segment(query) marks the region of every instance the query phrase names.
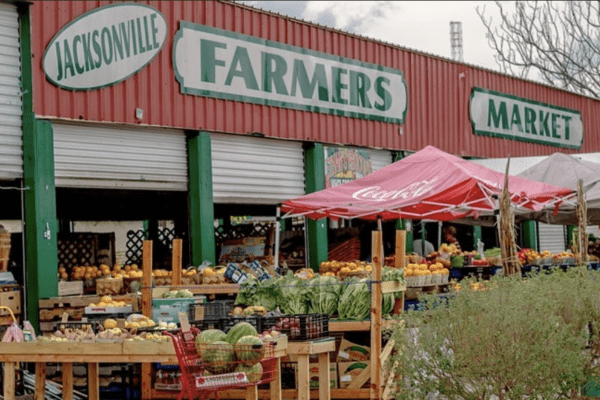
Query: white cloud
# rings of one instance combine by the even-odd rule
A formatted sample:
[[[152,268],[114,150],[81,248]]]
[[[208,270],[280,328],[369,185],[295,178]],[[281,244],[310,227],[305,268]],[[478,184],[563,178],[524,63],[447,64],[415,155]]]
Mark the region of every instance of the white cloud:
[[[440,56],[451,58],[450,21],[462,22],[464,62],[481,66],[498,71],[494,58],[494,53],[487,43],[486,30],[476,10],[477,6],[485,6],[488,14],[496,14],[496,7],[493,3],[484,1],[315,1],[309,1],[302,18],[315,21],[324,13],[330,14],[335,19],[335,29],[350,30],[357,34]]]

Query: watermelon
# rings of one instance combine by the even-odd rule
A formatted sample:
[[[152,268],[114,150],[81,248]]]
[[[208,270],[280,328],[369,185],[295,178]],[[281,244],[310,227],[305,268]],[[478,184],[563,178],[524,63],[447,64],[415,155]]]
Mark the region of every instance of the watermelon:
[[[237,360],[246,365],[251,366],[261,361],[264,356],[265,349],[262,340],[257,337],[253,336],[245,336],[240,338],[234,347],[235,347],[235,355]]]
[[[224,341],[217,341],[210,344],[204,345],[202,353],[202,362],[206,364],[206,368],[210,373],[217,374],[221,374],[229,372],[233,366],[234,352],[232,345]]]
[[[248,366],[243,364],[239,364],[234,372],[242,372],[246,374],[247,378],[250,383],[255,383],[260,381],[262,377],[263,373],[263,369],[261,363],[257,363],[252,366]]]
[[[225,341],[226,335],[223,331],[216,329],[208,329],[201,332],[196,338],[195,343],[198,355],[202,357],[202,349],[208,344],[213,343],[219,341]]]
[[[225,341],[233,345],[237,343],[238,340],[245,336],[254,336],[258,337],[258,333],[254,326],[247,322],[240,322],[235,325],[228,331],[226,336]]]

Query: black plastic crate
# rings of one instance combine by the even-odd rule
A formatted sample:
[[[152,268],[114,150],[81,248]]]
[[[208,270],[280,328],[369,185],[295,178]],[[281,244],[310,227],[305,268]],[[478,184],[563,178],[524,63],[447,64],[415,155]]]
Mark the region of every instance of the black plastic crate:
[[[281,362],[281,389],[296,389],[296,372],[295,363],[287,362]]]
[[[329,318],[328,314],[304,314],[300,315],[265,316],[261,318],[260,332],[275,330],[287,335],[289,341],[306,341],[319,339],[329,337]]]
[[[196,312],[199,307],[203,308],[204,319],[211,319],[226,318],[231,310],[233,306],[234,300],[217,300],[212,302],[193,304],[189,304],[189,320],[196,320]]]
[[[191,326],[195,327],[201,331],[203,331],[209,329],[218,329],[223,330],[222,319],[218,319],[214,318],[212,319],[195,320],[189,321],[189,322]]]
[[[245,322],[249,323],[256,328],[257,332],[261,332],[261,316],[231,316],[226,318],[221,318],[222,327],[221,329],[226,333],[235,325],[241,322]]]

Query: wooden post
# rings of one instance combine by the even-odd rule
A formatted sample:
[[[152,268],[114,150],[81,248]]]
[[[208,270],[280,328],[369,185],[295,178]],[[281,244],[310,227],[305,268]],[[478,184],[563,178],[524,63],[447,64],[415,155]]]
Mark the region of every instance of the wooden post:
[[[16,375],[15,376],[16,362],[4,362],[4,399],[14,399],[15,397]]]
[[[73,363],[62,363],[62,376],[63,398],[65,400],[73,400]]]
[[[142,280],[142,314],[150,319],[152,316],[152,265],[153,261],[152,256],[152,250],[153,242],[148,240],[143,242],[143,264],[142,269],[143,273]]]
[[[397,230],[396,233],[395,259],[395,268],[405,268],[406,262],[406,231],[402,230]],[[403,296],[400,300],[400,306],[398,307],[398,311],[401,312],[404,310],[404,294],[407,292],[403,292]]]
[[[298,357],[297,367],[298,369],[298,400],[310,400],[310,389],[309,366],[309,354],[299,354]]]
[[[281,383],[282,385],[281,374],[281,357],[277,357],[276,362],[275,371],[275,375],[274,379],[270,384],[270,400],[282,400]]]
[[[383,258],[383,252],[382,231],[372,231],[372,261],[373,265],[372,278],[371,309],[371,364],[370,399],[381,399],[382,390],[381,367],[381,362],[379,356],[382,350],[381,341],[381,334],[382,316],[381,312],[382,300],[382,290],[381,286]]]
[[[36,377],[34,399],[37,400],[45,400],[45,392],[46,374],[47,370],[45,362],[39,362],[35,364],[35,373]],[[5,396],[6,399],[6,393]]]
[[[172,245],[172,286],[181,286],[182,270],[182,239],[174,239]]]
[[[331,382],[330,373],[330,357],[329,353],[320,353],[319,356],[319,400],[331,400],[330,387]]]
[[[99,365],[96,361],[92,363],[88,363],[88,400],[100,400],[99,391]]]
[[[152,319],[152,270],[153,260],[152,258],[153,242],[149,240],[143,241],[143,265],[142,269],[143,273],[142,280],[142,314]],[[141,399],[151,399],[152,395],[151,386],[151,379],[152,369],[150,363],[141,363]]]

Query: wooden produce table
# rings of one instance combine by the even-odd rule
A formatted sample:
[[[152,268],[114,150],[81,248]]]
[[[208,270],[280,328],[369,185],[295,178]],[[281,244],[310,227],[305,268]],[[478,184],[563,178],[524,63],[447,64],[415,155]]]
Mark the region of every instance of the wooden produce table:
[[[61,363],[63,374],[63,399],[68,400],[73,399],[73,363],[86,363],[88,367],[88,395],[90,400],[99,400],[99,363],[178,363],[173,344],[169,342],[127,342],[113,343],[99,342],[81,343],[59,342],[28,342],[24,343],[0,343],[0,362],[4,364],[5,371],[4,388],[4,400],[15,400],[15,373],[16,363],[27,362],[35,363],[36,375],[35,399],[45,399],[46,363]],[[281,393],[280,359],[287,354],[287,341],[281,341],[275,349],[275,356],[278,360],[275,380],[270,385],[270,399],[279,400],[283,397]],[[253,386],[246,389],[240,398],[257,399],[257,387]],[[150,398],[159,393],[152,390],[150,397],[141,396],[145,399]]]
[[[304,400],[310,400],[309,361],[310,355],[318,354],[319,359],[318,363],[319,373],[319,400],[328,400],[331,398],[330,379],[330,357],[329,352],[335,351],[335,342],[334,338],[328,338],[323,340],[308,342],[290,342],[288,345],[288,355],[297,355],[298,371],[298,394],[297,399]]]

